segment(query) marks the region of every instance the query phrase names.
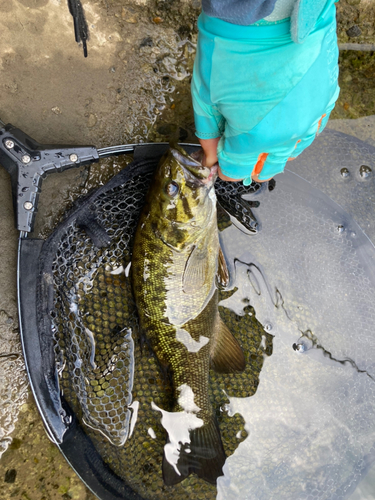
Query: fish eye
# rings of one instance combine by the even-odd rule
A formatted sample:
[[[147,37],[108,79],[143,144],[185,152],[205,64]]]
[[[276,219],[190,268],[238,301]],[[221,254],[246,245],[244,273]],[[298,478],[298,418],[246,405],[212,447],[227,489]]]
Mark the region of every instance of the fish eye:
[[[166,185],[165,190],[169,197],[175,197],[178,193],[179,189],[179,185],[176,182],[172,181]]]

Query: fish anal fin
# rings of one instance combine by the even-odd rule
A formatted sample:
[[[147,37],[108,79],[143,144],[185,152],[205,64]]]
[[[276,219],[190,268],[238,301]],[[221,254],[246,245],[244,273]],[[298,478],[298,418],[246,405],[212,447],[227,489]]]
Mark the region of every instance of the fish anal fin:
[[[198,247],[194,247],[186,263],[186,264],[183,276],[183,282],[182,284],[184,293],[191,294],[196,293],[206,282],[208,277],[207,252],[199,249]]]
[[[219,248],[218,261],[218,265],[217,280],[218,284],[221,288],[225,288],[229,285],[230,277],[225,257],[221,248],[220,246]]]
[[[189,434],[190,442],[183,445],[180,443],[179,457],[176,466],[169,463],[164,452],[163,461],[163,476],[164,482],[168,487],[177,484],[182,481],[192,473],[196,474],[202,479],[212,484],[216,484],[217,477],[224,475],[222,469],[224,465],[226,458],[218,426],[213,416],[208,422],[201,427],[191,430]]]
[[[223,322],[219,316],[216,333],[211,344],[211,366],[217,373],[223,373],[240,372],[244,370],[246,364],[244,354],[241,347],[238,342]]]

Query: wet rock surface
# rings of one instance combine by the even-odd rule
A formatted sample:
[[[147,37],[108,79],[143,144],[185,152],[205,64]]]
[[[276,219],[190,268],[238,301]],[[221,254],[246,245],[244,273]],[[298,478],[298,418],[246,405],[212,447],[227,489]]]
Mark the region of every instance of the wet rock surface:
[[[355,41],[357,43],[374,43],[375,28],[374,24],[375,8],[375,3],[371,0],[340,0],[337,4],[338,38],[340,43],[351,42]]]
[[[375,114],[375,61],[374,52],[346,50],[340,52],[340,56],[339,60],[340,68],[339,84],[341,89],[340,95],[335,108],[332,113],[332,118],[341,119],[353,119]]]
[[[71,469],[54,444],[48,440],[34,402],[30,396],[28,401],[21,406],[18,427],[11,444],[2,457],[0,464],[0,479],[1,483],[0,496],[1,500],[8,500],[12,498],[26,500],[47,500],[51,499],[68,500],[72,499],[79,500],[95,500],[95,496],[89,491]]]
[[[340,69],[339,81],[341,92],[336,107],[330,117],[338,119],[352,119],[375,114],[375,72],[374,51],[367,51],[340,50],[340,57],[339,61]],[[339,44],[353,43],[358,45],[365,44],[375,44],[375,5],[373,0],[340,0],[337,4],[337,18],[338,26],[337,31]]]
[[[87,60],[74,39],[73,22],[64,0],[9,0],[0,4],[0,119],[19,127],[41,143],[93,144],[99,147],[131,142],[181,140],[195,143],[189,85],[194,57],[197,33],[196,20],[200,5],[196,0],[132,0],[88,0],[82,1],[90,32]],[[0,463],[0,500],[16,499],[39,500],[71,499],[94,500],[94,495],[87,490],[46,435],[34,402],[28,391],[18,332],[16,283],[17,233],[13,226],[10,180],[5,170],[0,167],[0,248],[2,259],[0,270],[0,400],[0,452],[2,456]],[[374,53],[342,51],[340,55],[340,84],[342,91],[332,118],[356,118],[375,114],[375,76]],[[45,180],[35,236],[46,237],[67,205],[76,197],[93,187],[104,169],[117,168],[105,163],[102,167],[83,168],[54,176]],[[375,43],[375,7],[372,0],[340,0],[338,7],[338,34],[340,42]],[[355,122],[330,122],[336,129],[355,134],[358,123],[360,138],[375,142],[373,120],[363,118]]]

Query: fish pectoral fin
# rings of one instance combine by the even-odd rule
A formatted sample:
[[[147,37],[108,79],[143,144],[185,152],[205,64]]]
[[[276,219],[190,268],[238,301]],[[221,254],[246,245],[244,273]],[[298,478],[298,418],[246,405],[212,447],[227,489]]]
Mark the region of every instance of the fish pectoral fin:
[[[200,478],[212,484],[216,484],[217,477],[224,475],[222,469],[224,465],[226,458],[220,434],[219,428],[216,421],[212,415],[209,422],[200,427],[190,431],[189,435],[190,439],[190,443],[182,444],[177,452],[179,456],[177,463],[170,463],[168,460],[168,454],[166,451],[170,443],[166,445],[163,457],[163,463],[162,467],[164,483],[168,486],[178,484],[192,473],[196,473]]]
[[[192,294],[199,290],[206,282],[208,277],[207,250],[201,250],[197,247],[194,247],[186,263],[183,275],[182,282],[183,291],[188,294]]]
[[[245,369],[246,363],[242,349],[238,342],[219,317],[217,330],[212,342],[211,349],[211,366],[216,372],[221,373],[241,372]]]
[[[218,267],[217,278],[217,282],[220,288],[225,288],[229,285],[230,277],[229,272],[225,258],[225,257],[221,248],[219,246]]]

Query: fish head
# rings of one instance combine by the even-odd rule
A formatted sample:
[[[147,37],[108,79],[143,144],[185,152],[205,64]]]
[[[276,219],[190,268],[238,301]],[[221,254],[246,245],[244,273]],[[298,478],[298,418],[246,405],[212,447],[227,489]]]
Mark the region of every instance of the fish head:
[[[154,208],[158,216],[157,226],[158,236],[170,247],[178,251],[182,250],[196,240],[199,233],[203,231],[216,215],[216,199],[214,185],[217,175],[217,167],[210,168],[203,166],[186,153],[182,148],[176,146],[170,148],[161,160],[157,169],[152,186],[150,203]]]

